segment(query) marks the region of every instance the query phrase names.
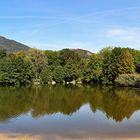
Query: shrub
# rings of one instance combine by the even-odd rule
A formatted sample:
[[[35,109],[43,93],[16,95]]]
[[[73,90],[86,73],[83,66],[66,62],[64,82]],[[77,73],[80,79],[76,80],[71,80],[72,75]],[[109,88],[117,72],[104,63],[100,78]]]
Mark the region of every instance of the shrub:
[[[115,80],[115,83],[120,86],[125,86],[136,87],[140,87],[140,74],[123,74],[119,75]]]

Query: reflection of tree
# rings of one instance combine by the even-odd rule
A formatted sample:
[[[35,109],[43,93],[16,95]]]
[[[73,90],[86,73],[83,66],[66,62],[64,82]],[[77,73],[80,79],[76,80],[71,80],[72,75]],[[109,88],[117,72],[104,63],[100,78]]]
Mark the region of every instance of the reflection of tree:
[[[94,95],[91,95],[94,97],[91,97],[90,102],[91,108],[94,112],[95,111],[98,109],[105,113],[108,118],[111,118],[115,120],[116,121],[121,121],[125,118],[129,119],[133,113],[134,112],[140,108],[140,96],[138,96],[138,91],[134,90],[122,89],[124,90],[114,89],[102,89],[104,90],[100,90],[96,91]]]
[[[52,114],[60,112],[66,115],[70,115],[80,109],[80,107],[84,104],[89,103],[91,108],[94,113],[97,109],[105,113],[108,118],[112,118],[116,121],[121,121],[125,118],[130,118],[133,113],[134,112],[140,108],[140,95],[137,93],[140,92],[136,90],[120,89],[107,88],[89,87],[77,87],[53,86],[49,86],[47,87],[25,88],[19,88],[21,89],[13,88],[0,88],[0,121],[4,121],[6,120],[31,111],[33,117],[38,117],[47,114]]]
[[[25,113],[29,111],[31,107],[31,102],[32,94],[30,93],[30,89],[27,90],[23,88],[19,89],[15,88],[0,88],[0,120],[3,121],[7,119],[15,117],[21,114]]]
[[[86,100],[85,96],[86,95],[82,94],[82,89],[73,88],[69,88],[56,86],[57,87],[49,87],[46,89],[46,93],[45,93],[43,88],[42,90],[41,88],[40,93],[34,105],[33,106],[33,110],[32,112],[33,116],[45,115],[46,113],[49,114],[57,113],[58,112],[69,115],[77,111],[82,105]]]

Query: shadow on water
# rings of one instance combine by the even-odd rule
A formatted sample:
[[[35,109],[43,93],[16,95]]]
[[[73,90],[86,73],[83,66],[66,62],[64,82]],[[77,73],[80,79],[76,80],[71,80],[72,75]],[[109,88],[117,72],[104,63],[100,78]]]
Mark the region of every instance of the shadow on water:
[[[98,110],[99,110],[105,114],[108,119],[110,118],[114,120],[116,122],[120,122],[124,120],[122,119],[129,119],[135,111],[139,110],[140,108],[140,90],[131,89],[125,88],[117,89],[119,88],[109,88],[85,86],[75,87],[77,86],[47,86],[43,87],[30,87],[26,88],[22,87],[21,88],[9,87],[1,87],[0,90],[0,122],[4,122],[21,115],[30,112],[33,118],[37,118],[46,115],[51,115],[57,113],[62,113],[62,114],[71,116],[72,114],[76,112],[85,104],[89,104],[91,111],[92,109],[93,115]]]

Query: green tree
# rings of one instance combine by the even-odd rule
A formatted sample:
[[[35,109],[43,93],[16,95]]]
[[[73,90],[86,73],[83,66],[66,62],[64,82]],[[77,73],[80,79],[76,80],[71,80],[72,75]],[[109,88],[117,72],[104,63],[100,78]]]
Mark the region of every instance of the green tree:
[[[36,79],[38,79],[40,75],[40,74],[42,71],[42,70],[46,68],[48,64],[48,60],[47,57],[43,51],[36,49],[30,49],[28,55],[32,63],[34,72],[35,74]]]
[[[15,55],[10,55],[7,57],[3,58],[0,62],[0,84],[7,85],[15,85],[30,84],[32,82],[33,76],[33,71],[32,66],[29,60],[24,59],[20,57],[16,57]]]
[[[135,68],[136,66],[136,72],[139,73],[140,73],[140,51],[138,50],[133,50],[132,55],[133,53]]]
[[[56,51],[46,50],[45,53],[48,59],[48,65],[60,65],[59,52]]]
[[[102,57],[104,58],[103,62],[103,66],[102,81],[103,84],[114,84],[114,82],[116,78],[119,74],[129,74],[134,73],[135,69],[133,56],[132,55],[128,49],[126,48],[115,47],[111,52],[112,53],[108,53],[108,56]]]
[[[109,47],[102,49],[99,53],[100,57],[101,57],[103,62],[102,69],[101,80],[102,84],[112,84],[113,78],[112,80],[113,76],[112,78],[113,73],[112,68],[113,70],[113,60],[111,59],[112,49],[114,48],[110,47]]]
[[[64,67],[65,77],[65,81],[68,82],[75,80],[78,78],[80,73],[79,73],[77,65],[69,62],[70,63],[67,63]]]
[[[57,83],[63,83],[64,79],[64,71],[62,66],[56,66],[55,68],[54,66],[53,76],[53,80]]]
[[[81,59],[78,54],[73,51],[69,49],[62,49],[64,50],[60,51],[60,56],[61,64],[64,65],[65,65],[65,64],[70,62],[74,64],[78,64],[79,63]]]
[[[98,55],[100,54],[93,54],[90,58],[90,59],[86,66],[85,65],[85,69],[83,73],[83,77],[85,82],[92,82],[99,83],[100,82],[100,78],[102,73],[102,64],[103,62],[100,56]]]
[[[129,50],[124,48],[125,49],[120,49],[123,50],[119,53],[121,53],[120,56],[118,55],[117,54],[115,59],[116,61],[115,65],[116,64],[117,73],[120,74],[130,74],[135,72],[134,60],[133,56],[130,52]],[[119,49],[115,50],[118,51],[118,50]]]
[[[42,71],[40,75],[41,79],[42,82],[46,84],[49,82],[52,82],[53,78],[53,73],[50,67],[48,67]]]

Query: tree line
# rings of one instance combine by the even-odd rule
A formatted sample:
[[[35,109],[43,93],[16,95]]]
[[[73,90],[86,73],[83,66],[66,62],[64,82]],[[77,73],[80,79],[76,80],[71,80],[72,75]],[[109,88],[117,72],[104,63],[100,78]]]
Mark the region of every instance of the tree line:
[[[7,53],[5,49],[0,49],[0,85],[22,85],[31,84],[35,81],[38,81],[43,84],[60,83],[66,84],[71,83],[84,83],[108,85],[131,86],[135,86],[140,87],[140,51],[128,48],[114,47],[108,47],[103,49],[98,53],[94,53],[88,57],[83,57],[74,51],[69,49],[64,49],[60,51],[54,51],[46,50],[44,51],[36,49],[29,49],[29,51],[25,52],[20,51],[15,53]]]

